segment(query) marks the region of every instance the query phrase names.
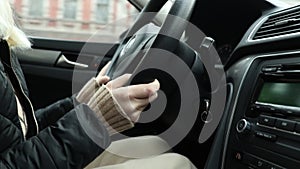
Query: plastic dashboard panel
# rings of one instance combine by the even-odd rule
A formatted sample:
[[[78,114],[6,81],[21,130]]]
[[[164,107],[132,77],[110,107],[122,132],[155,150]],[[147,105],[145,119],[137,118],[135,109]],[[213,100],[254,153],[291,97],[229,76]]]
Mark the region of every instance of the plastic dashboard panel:
[[[289,9],[281,10],[277,8],[269,11],[265,11],[263,16],[259,19],[249,28],[226,64],[225,67],[228,82],[233,84],[233,94],[232,101],[229,106],[229,112],[227,117],[222,119],[227,124],[220,129],[225,133],[223,135],[218,134],[215,139],[214,147],[222,148],[222,152],[210,157],[207,164],[206,169],[213,169],[217,168],[226,169],[241,169],[245,168],[249,169],[262,168],[268,168],[272,169],[283,168],[299,168],[300,146],[299,136],[294,137],[294,140],[283,139],[274,143],[271,143],[262,139],[253,140],[239,136],[236,131],[236,127],[237,123],[240,119],[245,118],[245,114],[254,91],[258,74],[261,73],[261,67],[266,64],[287,63],[300,62],[300,33],[273,38],[257,40],[251,40],[251,36],[256,32],[259,27],[268,16],[285,11],[297,8],[300,10],[300,6]],[[246,155],[247,160],[252,159],[260,160],[268,162],[268,165],[257,166],[251,165],[246,165],[241,161],[237,160],[237,153],[240,153],[242,160],[243,153],[248,151],[251,156]],[[218,163],[218,165],[208,165],[214,163]],[[220,145],[216,145],[216,143],[223,143]],[[263,130],[268,132],[268,129]]]
[[[258,76],[261,72],[261,68],[266,65],[272,65],[288,63],[299,63],[300,59],[300,51],[291,51],[289,52],[279,52],[275,54],[263,54],[251,56],[234,65],[228,72],[234,76],[234,72],[247,63],[246,69],[243,76],[238,76],[241,82],[239,87],[236,92],[237,92],[231,111],[229,118],[228,128],[226,137],[223,157],[222,162],[222,168],[227,169],[260,168],[274,167],[275,168],[298,168],[300,165],[300,143],[299,145],[300,135],[295,135],[292,139],[282,132],[276,131],[268,128],[252,125],[252,129],[251,133],[244,135],[237,133],[236,126],[239,120],[245,118],[255,125],[257,119],[253,118],[249,118],[245,116],[246,112],[248,111],[249,103],[256,87]],[[256,137],[253,132],[259,130],[279,136],[275,142]]]
[[[242,58],[252,55],[256,55],[260,53],[271,53],[281,51],[286,51],[298,49],[300,48],[299,37],[300,39],[300,35],[299,31],[298,33],[289,34],[281,36],[276,36],[273,38],[266,38],[254,40],[252,40],[253,35],[254,35],[259,28],[264,22],[270,16],[287,11],[296,9],[300,10],[300,6],[296,6],[296,7],[280,10],[277,8],[273,10],[267,12],[252,25],[245,34],[229,59],[225,65],[226,70],[230,68],[235,62],[236,61]]]

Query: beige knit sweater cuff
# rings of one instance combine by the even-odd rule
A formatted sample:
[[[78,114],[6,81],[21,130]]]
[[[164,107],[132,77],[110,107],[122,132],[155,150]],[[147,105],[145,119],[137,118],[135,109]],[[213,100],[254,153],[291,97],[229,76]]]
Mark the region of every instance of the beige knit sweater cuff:
[[[107,129],[110,135],[116,134],[116,133],[124,131],[133,127],[135,126],[128,116],[122,109],[113,96],[108,88],[104,85],[102,85],[92,97],[88,103],[88,105],[93,111],[97,113],[97,117],[102,121],[104,125]]]
[[[95,94],[99,87],[99,86],[96,81],[96,78],[93,78],[89,80],[80,91],[77,95],[76,98],[78,102],[87,104],[90,100],[93,95]]]

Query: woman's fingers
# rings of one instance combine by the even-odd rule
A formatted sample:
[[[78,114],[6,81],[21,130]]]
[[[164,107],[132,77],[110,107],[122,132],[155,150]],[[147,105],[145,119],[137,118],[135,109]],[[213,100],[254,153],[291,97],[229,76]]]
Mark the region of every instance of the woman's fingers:
[[[97,84],[100,86],[102,84],[108,83],[107,82],[111,79],[107,76],[97,76],[96,79]]]
[[[158,96],[157,91],[156,93],[149,97],[144,99],[132,99],[131,102],[132,106],[134,110],[143,111],[147,106],[149,104],[155,100]]]
[[[108,62],[101,70],[99,74],[97,75],[96,80],[97,84],[99,85],[107,83],[110,79],[107,75],[106,77],[105,74],[111,62]]]
[[[158,91],[160,87],[160,83],[157,81],[159,80],[155,80],[151,83],[128,86],[129,96],[130,98],[143,99],[148,98],[153,95]]]
[[[112,91],[112,95],[113,95],[117,102],[122,108],[124,111],[130,118],[133,122],[137,122],[139,118],[142,111],[146,108],[148,104],[155,100],[158,96],[157,92],[160,88],[160,84],[157,79],[152,82],[147,84],[145,84],[133,85],[125,87],[120,87],[118,86],[123,86],[129,80],[130,76],[131,75],[124,75],[114,80],[107,83],[108,88]]]
[[[150,102],[148,99],[133,99],[135,100],[131,100],[129,104],[129,111],[127,113],[128,116],[130,117],[131,121],[136,122],[139,120],[140,115],[142,112],[147,106]]]
[[[152,97],[151,95],[148,100],[149,102],[150,103],[157,99],[158,95],[158,93],[156,91],[154,95],[153,93]]]
[[[116,89],[121,87],[125,85],[129,80],[131,76],[131,74],[125,74],[121,76],[109,82],[108,82],[106,86],[110,89]]]
[[[101,70],[99,74],[97,75],[100,76],[104,76],[105,75],[107,71],[109,66],[110,66],[111,62],[110,60]]]
[[[157,92],[159,89],[159,83],[156,79],[154,82],[147,84],[136,85],[114,89],[112,91],[113,96],[114,96],[119,104],[125,109],[127,113],[136,110],[143,110],[148,104],[156,99],[158,95]]]
[[[158,96],[158,94],[156,93],[154,94],[148,98],[146,99],[136,99],[132,101],[131,100],[132,105],[132,109],[133,109],[132,113],[129,113],[128,115],[133,122],[137,122],[139,119],[142,112],[148,105],[149,104],[155,100]]]

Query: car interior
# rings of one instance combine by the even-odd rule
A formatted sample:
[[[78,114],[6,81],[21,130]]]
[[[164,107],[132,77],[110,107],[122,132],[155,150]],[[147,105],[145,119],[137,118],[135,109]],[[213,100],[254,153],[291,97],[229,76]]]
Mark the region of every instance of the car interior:
[[[32,101],[35,109],[41,108],[58,100],[72,95],[87,81],[109,61],[113,62],[107,74],[113,79],[125,72],[130,72],[139,66],[142,61],[152,57],[163,64],[167,64],[161,57],[155,56],[155,52],[141,52],[145,49],[156,48],[172,53],[182,60],[193,72],[197,82],[201,96],[198,100],[199,111],[194,123],[187,135],[171,150],[187,157],[198,169],[298,169],[300,165],[300,31],[300,6],[296,5],[297,0],[198,0],[128,0],[139,12],[134,23],[119,35],[119,40],[114,43],[110,42],[76,41],[29,35],[33,49],[25,52],[16,51],[24,72]],[[132,84],[145,83],[155,79],[159,80],[168,102],[162,115],[155,120],[147,123],[137,123],[136,127],[125,132],[126,136],[158,135],[168,129],[176,121],[180,107],[180,90],[174,79],[167,72],[154,69],[149,69],[134,75]],[[209,112],[209,108],[212,103],[213,95],[222,89],[225,94],[224,103],[218,103],[222,112]],[[214,51],[218,54],[219,58],[212,66],[216,72],[210,75],[205,59],[209,59]],[[218,123],[206,140],[199,141],[200,136],[212,122]],[[198,36],[183,20],[192,24],[194,28],[201,30],[204,34]],[[210,78],[218,79],[218,86],[215,90]],[[142,34],[144,27],[154,30],[150,33]],[[160,12],[177,18],[161,15],[146,14]],[[79,72],[81,79],[73,78]],[[222,114],[218,120],[216,113]],[[203,112],[208,113],[203,118]],[[215,119],[207,120],[211,116]],[[219,70],[225,74],[220,75]]]

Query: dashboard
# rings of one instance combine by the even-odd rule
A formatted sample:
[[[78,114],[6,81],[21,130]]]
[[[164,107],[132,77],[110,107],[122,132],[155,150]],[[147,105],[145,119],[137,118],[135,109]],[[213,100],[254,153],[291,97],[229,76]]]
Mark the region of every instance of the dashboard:
[[[229,121],[229,126],[226,148],[224,156],[224,168],[268,168],[273,169],[294,168],[298,168],[300,161],[300,110],[299,100],[300,96],[299,92],[300,72],[299,62],[300,52],[295,50],[294,52],[286,52],[274,54],[268,54],[256,55],[249,57],[246,73],[241,82],[241,87],[238,91],[238,98],[234,106],[234,111],[231,115]]]
[[[295,7],[268,13],[259,18],[250,28],[245,34],[241,41],[230,57],[225,66],[228,84],[232,85],[232,96],[222,122],[219,126],[219,131],[216,135],[206,167],[206,168],[239,169],[296,169],[300,168],[300,42],[300,6]],[[219,164],[215,163],[219,160]]]

